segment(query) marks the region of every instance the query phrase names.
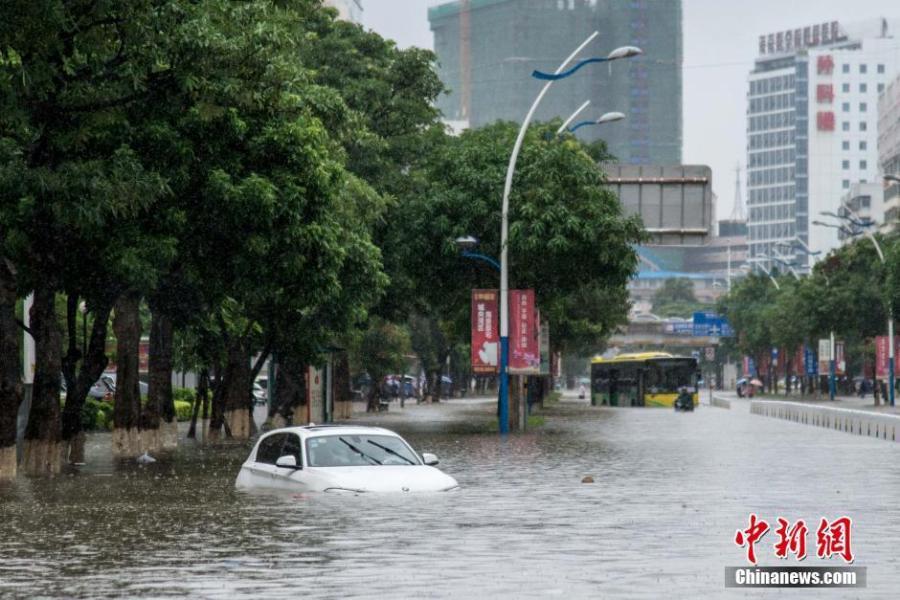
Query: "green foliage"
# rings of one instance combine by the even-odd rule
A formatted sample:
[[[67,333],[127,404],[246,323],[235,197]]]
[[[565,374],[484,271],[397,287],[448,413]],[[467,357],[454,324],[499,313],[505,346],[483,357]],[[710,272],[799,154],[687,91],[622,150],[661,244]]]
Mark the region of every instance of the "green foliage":
[[[729,294],[720,300],[719,309],[729,320],[737,335],[736,344],[738,351],[757,357],[776,347],[793,351],[805,343],[812,343],[834,332],[837,339],[845,341],[849,369],[858,373],[866,356],[872,353],[870,338],[887,333],[888,308],[897,296],[897,276],[898,238],[878,237],[885,252],[887,263],[883,265],[870,239],[862,238],[835,250],[817,264],[811,275],[799,280],[783,276],[777,277],[780,287],[777,291],[767,276],[752,275],[736,283]]]
[[[178,402],[193,403],[196,396],[195,390],[191,388],[173,388],[173,401]]]
[[[628,302],[624,289],[638,262],[632,245],[644,239],[639,219],[624,216],[616,196],[603,185],[604,173],[575,137],[557,138],[553,125],[535,125],[527,133],[516,171],[510,201],[509,256],[511,287],[535,287],[542,317],[550,321],[551,342],[555,348],[597,347],[627,316]],[[450,323],[449,330],[456,339],[466,339],[469,307],[468,290],[474,287],[497,287],[497,272],[480,264],[462,259],[454,242],[458,236],[473,235],[481,241],[480,253],[499,257],[500,209],[505,172],[518,127],[510,123],[499,123],[451,137],[430,158],[418,192],[402,207],[402,226],[393,231],[390,246],[403,255],[404,271],[415,275],[419,283],[414,299]]]
[[[100,401],[90,397],[86,399],[81,412],[82,428],[86,431],[105,431],[111,429],[112,423],[112,416],[113,406],[111,402]]]
[[[374,382],[379,383],[385,375],[402,372],[405,366],[405,358],[410,350],[410,343],[409,334],[404,327],[379,319],[374,319],[370,326],[358,339],[354,354],[358,359],[360,369],[368,373]]]
[[[691,280],[684,278],[672,278],[665,280],[663,285],[654,295],[652,301],[652,310],[654,314],[663,317],[670,317],[675,316],[688,318],[696,311],[704,310],[705,305],[697,300]]]
[[[175,400],[174,404],[176,417],[177,421],[181,422],[190,420],[192,415],[192,403],[190,402],[179,400]]]

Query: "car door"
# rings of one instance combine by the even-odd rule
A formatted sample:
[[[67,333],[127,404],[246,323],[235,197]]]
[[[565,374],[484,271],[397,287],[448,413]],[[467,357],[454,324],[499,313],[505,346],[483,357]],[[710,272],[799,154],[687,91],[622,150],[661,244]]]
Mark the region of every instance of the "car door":
[[[267,436],[260,441],[256,454],[255,459],[249,467],[254,481],[256,485],[267,487],[274,487],[278,485],[278,479],[276,473],[279,469],[275,466],[276,460],[280,457],[285,438],[289,434],[283,433],[274,433]]]
[[[280,487],[289,487],[293,489],[305,489],[305,474],[303,469],[297,469],[275,466],[274,475]],[[302,442],[300,436],[295,433],[285,433],[283,444],[279,456],[289,455],[294,456],[297,465],[301,467],[304,465],[303,460]]]

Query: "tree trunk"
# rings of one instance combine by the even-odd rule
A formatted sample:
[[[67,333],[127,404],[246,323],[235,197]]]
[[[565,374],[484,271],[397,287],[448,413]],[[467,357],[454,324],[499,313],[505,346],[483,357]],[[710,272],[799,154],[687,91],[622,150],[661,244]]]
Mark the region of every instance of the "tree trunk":
[[[55,308],[56,293],[50,286],[38,286],[34,292],[34,300],[31,310],[31,327],[35,343],[35,370],[32,391],[32,403],[25,435],[22,471],[30,475],[54,475],[60,472],[62,460],[60,413],[60,377],[62,366],[62,333],[58,326]]]
[[[279,362],[276,375],[275,396],[274,401],[271,405],[269,418],[272,426],[277,427],[283,427],[289,424],[300,424],[306,422],[306,393],[305,364],[295,353],[278,351]]]
[[[85,437],[81,416],[82,409],[92,385],[98,380],[108,365],[108,359],[106,355],[106,341],[111,305],[107,304],[103,306],[91,307],[91,311],[94,317],[86,356],[82,356],[74,343],[73,320],[70,309],[69,324],[69,349],[63,360],[63,371],[67,384],[67,395],[62,417],[62,435],[64,446],[64,453],[72,464],[84,463],[84,451]],[[75,363],[81,357],[81,366],[76,375]]]
[[[16,304],[16,283],[15,274],[10,263],[5,260],[0,260],[0,482],[11,480],[16,477],[17,465],[16,447],[17,433],[17,417],[22,397],[20,353],[19,346],[20,330],[17,325],[15,316]]]
[[[147,408],[148,418],[142,418],[142,435],[149,443],[155,439],[161,447],[169,449],[177,447],[177,426],[172,389],[173,349],[174,340],[172,322],[164,313],[151,309],[151,324],[149,344],[149,379]],[[147,435],[147,431],[154,429],[158,431],[157,435]]]
[[[115,457],[138,457],[142,452],[142,437],[140,432],[141,418],[141,403],[139,383],[139,351],[141,328],[139,313],[140,296],[132,292],[121,297],[116,303],[113,327],[117,340],[117,372],[113,416],[112,452]],[[145,422],[149,423],[158,418],[158,411],[154,417],[152,408]]]
[[[188,438],[192,439],[196,438],[196,429],[198,414],[202,403],[205,408],[208,404],[208,385],[209,377],[207,368],[202,368],[199,374],[199,379],[193,406],[191,421],[187,436]],[[204,409],[203,419],[206,420],[207,414]]]
[[[220,435],[220,429],[224,427],[226,437],[238,439],[250,439],[250,408],[252,404],[251,395],[252,386],[250,356],[245,340],[236,338],[229,343],[227,353],[227,363],[224,370],[223,376],[217,386],[213,404],[213,420],[210,425],[210,437],[215,438]]]
[[[215,383],[212,389],[212,396],[210,404],[211,411],[207,434],[203,439],[215,440],[221,437],[222,429],[227,426],[225,422],[224,413],[225,412],[224,405],[225,380],[228,376],[227,372],[227,364],[224,368],[218,363],[214,368]],[[206,407],[204,404],[204,412]]]
[[[333,377],[334,419],[350,419],[352,416],[352,396],[350,384],[351,380],[348,353],[340,351],[334,364]]]

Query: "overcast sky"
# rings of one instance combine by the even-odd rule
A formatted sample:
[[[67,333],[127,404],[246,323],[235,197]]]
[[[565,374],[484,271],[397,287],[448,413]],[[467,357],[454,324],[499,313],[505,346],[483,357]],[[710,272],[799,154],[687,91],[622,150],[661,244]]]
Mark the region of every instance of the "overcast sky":
[[[683,159],[685,163],[711,165],[713,172],[713,188],[719,199],[717,217],[726,218],[731,213],[734,195],[734,167],[739,161],[743,167],[746,160],[745,141],[746,80],[756,54],[758,35],[829,21],[853,22],[868,18],[885,17],[892,20],[900,17],[900,0],[683,0]],[[414,46],[432,48],[433,41],[427,18],[427,6],[442,3],[438,0],[363,0],[363,24],[384,36],[396,40],[401,47]],[[893,31],[894,35],[900,39],[900,31]]]

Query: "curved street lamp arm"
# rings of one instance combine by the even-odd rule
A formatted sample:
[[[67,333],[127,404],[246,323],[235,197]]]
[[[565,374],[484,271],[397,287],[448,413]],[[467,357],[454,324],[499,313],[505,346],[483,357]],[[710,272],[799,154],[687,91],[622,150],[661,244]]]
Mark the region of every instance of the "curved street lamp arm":
[[[492,258],[488,256],[479,253],[467,251],[463,251],[460,255],[466,258],[482,261],[488,263],[492,267],[499,272],[501,269],[499,262]]]

